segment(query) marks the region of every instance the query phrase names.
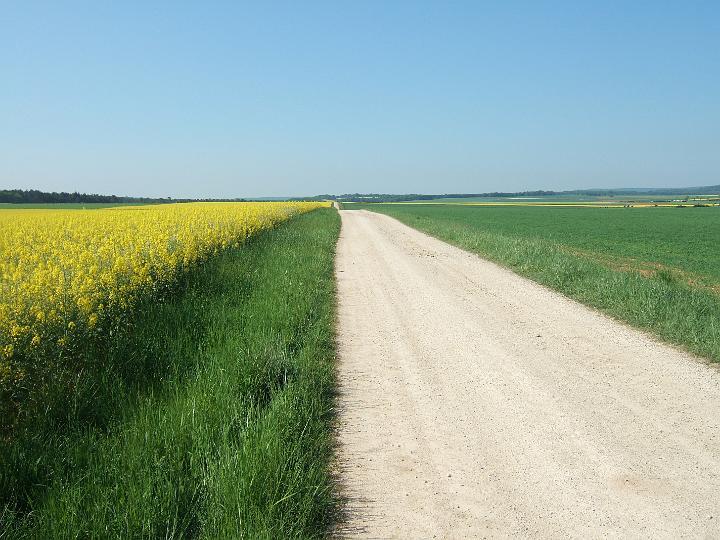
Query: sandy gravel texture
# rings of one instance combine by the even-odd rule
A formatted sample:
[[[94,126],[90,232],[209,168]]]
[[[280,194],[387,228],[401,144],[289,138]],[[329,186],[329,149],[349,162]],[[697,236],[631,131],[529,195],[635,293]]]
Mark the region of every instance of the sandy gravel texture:
[[[342,229],[337,252],[339,379],[338,472],[348,507],[347,521],[337,530],[337,536],[383,538],[531,537],[536,538],[707,538],[720,537],[720,373],[717,369],[494,264],[418,232],[389,217],[365,211],[342,211]]]

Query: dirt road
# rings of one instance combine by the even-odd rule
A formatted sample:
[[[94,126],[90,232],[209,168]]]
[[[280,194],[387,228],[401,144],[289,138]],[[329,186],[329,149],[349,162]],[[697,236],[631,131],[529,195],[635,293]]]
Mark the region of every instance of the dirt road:
[[[362,211],[342,211],[342,233],[338,247],[340,420],[339,435],[340,476],[349,505],[349,518],[338,533],[346,536],[418,538],[505,537],[720,537],[720,374],[716,369],[493,264],[413,230],[386,216]]]

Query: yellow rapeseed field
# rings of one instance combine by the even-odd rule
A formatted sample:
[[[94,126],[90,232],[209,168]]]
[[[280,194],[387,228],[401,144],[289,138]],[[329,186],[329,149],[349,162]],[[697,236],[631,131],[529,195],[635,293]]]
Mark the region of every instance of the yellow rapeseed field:
[[[296,214],[312,210],[327,203],[281,202],[257,203],[192,203],[112,208],[97,210],[0,210],[0,387],[15,384],[24,377],[22,361],[18,357],[30,357],[36,349],[61,349],[77,336],[85,335],[106,317],[111,317],[131,306],[137,298],[172,283],[178,273],[226,247],[237,246],[259,231],[270,228]]]

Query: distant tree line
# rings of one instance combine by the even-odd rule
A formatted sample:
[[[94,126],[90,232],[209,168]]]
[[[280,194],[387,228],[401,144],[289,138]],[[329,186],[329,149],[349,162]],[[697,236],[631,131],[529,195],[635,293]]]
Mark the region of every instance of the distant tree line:
[[[14,189],[10,190],[0,190],[0,203],[33,204],[56,203],[134,203],[153,204],[187,202],[242,202],[246,200],[241,198],[229,199],[174,199],[169,197],[165,198],[134,197],[110,195],[88,194],[76,192],[71,193],[65,192],[45,192],[37,190],[27,190]]]
[[[0,190],[0,202],[5,203],[31,204],[46,203],[131,203],[166,202],[171,199],[159,199],[140,197],[126,197],[111,195],[88,194],[76,192],[71,193],[65,192],[45,192],[37,190],[26,190],[15,189],[11,190]]]

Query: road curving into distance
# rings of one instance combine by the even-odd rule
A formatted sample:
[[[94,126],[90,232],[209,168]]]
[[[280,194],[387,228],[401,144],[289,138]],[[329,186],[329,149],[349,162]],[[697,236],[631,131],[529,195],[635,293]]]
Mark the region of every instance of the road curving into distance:
[[[485,260],[416,231],[387,216],[365,211],[341,211],[342,230],[337,253],[339,376],[338,474],[348,510],[337,536],[382,538],[459,537],[720,537],[720,372],[714,367]]]

